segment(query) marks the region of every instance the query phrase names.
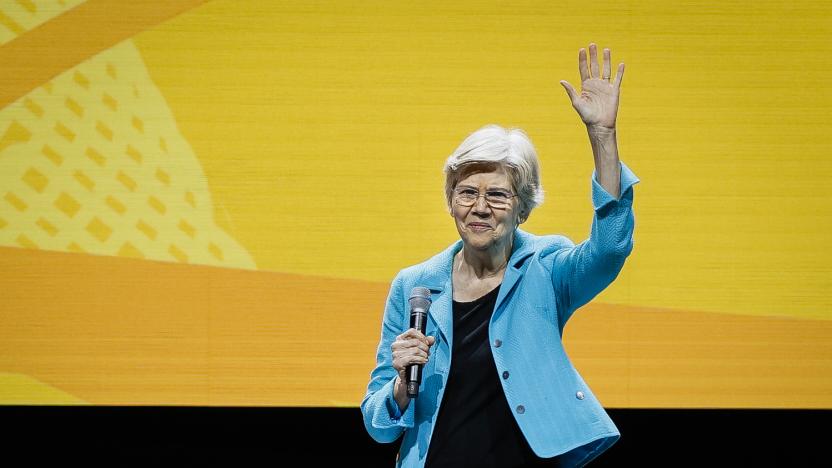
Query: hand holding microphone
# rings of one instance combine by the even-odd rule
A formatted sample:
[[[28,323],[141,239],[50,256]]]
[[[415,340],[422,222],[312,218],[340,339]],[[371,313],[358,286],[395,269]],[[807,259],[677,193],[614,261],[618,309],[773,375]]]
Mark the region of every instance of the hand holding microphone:
[[[391,347],[393,358],[393,365],[399,374],[396,391],[396,399],[401,409],[407,406],[408,399],[417,397],[421,380],[421,373],[423,365],[427,363],[430,355],[429,349],[435,342],[434,336],[424,336],[430,302],[430,291],[426,288],[414,288],[411,293],[410,300],[410,328],[396,338]],[[402,390],[403,386],[406,390],[406,397]]]

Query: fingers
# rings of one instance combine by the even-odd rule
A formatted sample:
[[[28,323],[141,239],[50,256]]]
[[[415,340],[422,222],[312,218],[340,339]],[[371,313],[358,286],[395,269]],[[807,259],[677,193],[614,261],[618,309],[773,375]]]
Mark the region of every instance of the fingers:
[[[428,360],[431,353],[418,348],[412,347],[410,348],[403,348],[394,350],[392,353],[394,365],[405,365],[411,363],[425,364]]]
[[[611,77],[611,56],[610,49],[606,48],[603,51],[603,66],[602,71],[601,78],[608,81]]]
[[[581,78],[582,83],[590,78],[589,71],[587,67],[587,56],[586,49],[582,48],[579,51],[579,70]]]
[[[621,83],[623,78],[625,68],[625,64],[623,62],[619,64],[617,74],[617,79],[616,77],[615,84],[616,88],[620,90]]]
[[[566,91],[571,102],[573,102],[577,99],[578,95],[578,94],[572,86],[571,84],[564,80],[561,80],[560,83],[564,88]]]
[[[599,67],[597,53],[597,46],[592,42],[589,46],[590,64],[590,77],[600,77],[599,72]]]
[[[410,328],[403,333],[397,337],[397,341],[400,340],[408,340],[406,339],[418,340],[424,343],[425,345],[430,346],[425,335],[420,332],[414,328]],[[435,339],[436,338],[430,337],[431,338]]]
[[[400,373],[404,372],[407,366],[414,365],[423,365],[427,364],[429,358],[427,356],[423,356],[412,354],[407,355],[399,353],[393,353],[393,367],[396,371]]]
[[[399,335],[391,345],[393,361],[393,366],[397,371],[402,372],[408,365],[415,364],[426,364],[430,356],[430,348],[435,342],[435,337],[431,336],[426,337],[421,333],[412,328]]]
[[[579,49],[579,69],[582,82],[591,78],[597,78],[613,82],[613,77],[611,71],[611,52],[609,48],[603,48],[603,67],[599,67],[597,48],[596,43],[590,43],[589,48],[589,56],[587,60],[587,51],[583,48]],[[615,84],[619,87],[623,74],[624,64],[620,63],[618,67],[618,76],[615,80]],[[568,83],[560,82],[570,95],[570,99],[574,101],[573,95],[570,91],[571,86],[567,87]]]
[[[401,350],[416,350],[420,351],[424,353],[429,353],[429,345],[424,341],[416,339],[403,339],[394,341],[391,345],[391,349],[395,352]]]

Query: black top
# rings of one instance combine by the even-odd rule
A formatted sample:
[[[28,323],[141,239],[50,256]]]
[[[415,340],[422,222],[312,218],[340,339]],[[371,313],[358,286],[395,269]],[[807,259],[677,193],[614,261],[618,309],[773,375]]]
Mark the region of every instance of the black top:
[[[453,345],[451,367],[446,388],[431,439],[425,466],[430,468],[459,467],[505,468],[535,466],[557,466],[557,459],[541,459],[533,453],[510,411],[494,361],[489,342],[488,328],[500,286],[473,302],[453,302]]]

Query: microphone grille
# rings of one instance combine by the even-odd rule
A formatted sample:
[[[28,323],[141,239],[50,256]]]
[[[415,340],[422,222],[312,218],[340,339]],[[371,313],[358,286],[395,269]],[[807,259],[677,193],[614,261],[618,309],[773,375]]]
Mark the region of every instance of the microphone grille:
[[[409,299],[411,306],[417,306],[425,308],[428,307],[431,302],[430,295],[430,289],[423,287],[414,287],[411,291]]]

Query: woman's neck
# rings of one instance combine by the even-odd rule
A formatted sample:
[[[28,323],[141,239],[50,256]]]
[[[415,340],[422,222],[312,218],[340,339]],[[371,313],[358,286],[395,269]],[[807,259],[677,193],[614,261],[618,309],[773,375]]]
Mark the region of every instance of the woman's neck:
[[[458,255],[456,271],[473,275],[480,279],[496,276],[505,269],[511,254],[512,248],[512,242],[510,241],[501,246],[495,246],[494,248],[485,250],[475,250],[464,245]]]

